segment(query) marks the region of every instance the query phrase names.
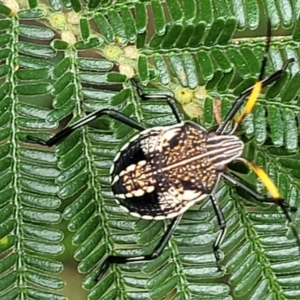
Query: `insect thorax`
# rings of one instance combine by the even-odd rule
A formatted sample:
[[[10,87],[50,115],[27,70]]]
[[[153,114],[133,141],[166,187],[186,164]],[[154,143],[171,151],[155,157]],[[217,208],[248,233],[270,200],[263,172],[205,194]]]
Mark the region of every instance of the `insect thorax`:
[[[243,144],[236,136],[228,135],[218,135],[209,132],[193,122],[185,122],[176,125],[163,127],[156,127],[143,131],[122,148],[116,157],[111,169],[111,177],[112,189],[120,204],[133,214],[146,218],[168,218],[180,214],[212,191],[218,180],[220,172],[224,171],[228,163],[241,155],[243,148]]]

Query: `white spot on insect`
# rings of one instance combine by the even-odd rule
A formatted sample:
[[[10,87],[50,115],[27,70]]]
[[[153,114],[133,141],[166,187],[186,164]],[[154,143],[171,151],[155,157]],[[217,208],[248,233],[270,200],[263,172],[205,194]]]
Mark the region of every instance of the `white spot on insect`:
[[[115,197],[121,199],[126,199],[126,195],[124,194],[116,194]]]
[[[163,217],[165,217],[165,219],[167,219],[177,217],[179,215],[180,215],[182,210],[179,210],[179,211],[171,213]]]
[[[152,219],[157,220],[162,220],[166,219],[166,216],[162,215],[158,216],[156,216]]]
[[[126,172],[134,171],[136,167],[136,164],[132,164],[126,168]]]
[[[120,178],[121,177],[125,174],[125,171],[123,169],[119,174]]]
[[[141,216],[142,219],[148,220],[152,220],[155,218],[153,216],[145,215]]]
[[[134,195],[130,193],[126,193],[125,196],[127,198],[132,198],[133,196]]]
[[[139,197],[144,195],[145,193],[145,191],[141,189],[137,189],[139,190],[132,191],[132,193],[135,197]]]
[[[120,153],[126,149],[128,148],[130,142],[128,143],[126,143],[126,144],[122,146],[117,155],[119,154],[120,157]],[[115,159],[116,161],[116,158]]]
[[[116,162],[119,158],[121,154],[122,153],[118,152],[115,157],[113,161],[114,162]]]
[[[110,174],[111,176],[114,170],[114,163],[113,163],[110,168],[110,172],[109,172]]]
[[[201,192],[199,192],[191,190],[185,190],[182,194],[182,199],[186,201],[192,201],[196,199],[200,196]]]
[[[178,135],[178,133],[180,129],[178,128],[170,128],[170,129],[165,131],[163,135],[163,138],[169,141],[173,138],[174,138],[174,136]]]
[[[111,185],[113,185],[119,180],[119,176],[117,174],[113,179],[112,181],[111,179]]]
[[[150,193],[154,191],[155,189],[155,187],[153,186],[149,186],[146,191],[146,193]]]
[[[160,202],[160,206],[159,204],[161,210],[164,211],[166,210],[166,205],[165,205],[161,203]]]
[[[142,166],[146,165],[147,161],[146,160],[142,160],[138,162],[139,167],[140,166]]]
[[[121,152],[125,152],[123,151],[125,150],[129,147],[130,143],[134,142],[134,141],[140,137],[140,134],[136,134],[138,135],[133,136],[127,143],[123,145],[119,151],[119,153]],[[143,132],[144,134],[144,131]]]
[[[140,218],[143,217],[139,214],[135,212],[130,212],[130,216],[131,215],[134,217]]]
[[[127,207],[126,209],[126,207],[121,205],[120,207],[127,213],[131,213],[130,212],[128,209]]]

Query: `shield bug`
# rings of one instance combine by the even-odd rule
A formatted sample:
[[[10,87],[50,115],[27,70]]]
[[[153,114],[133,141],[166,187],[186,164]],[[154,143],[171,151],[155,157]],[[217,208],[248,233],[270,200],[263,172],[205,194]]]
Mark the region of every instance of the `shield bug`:
[[[251,112],[263,87],[276,81],[284,72],[293,59],[288,59],[280,69],[267,78],[263,79],[270,43],[271,27],[269,22],[267,39],[264,56],[259,77],[254,86],[246,90],[236,99],[226,117],[215,130],[209,131],[193,121],[184,121],[176,105],[174,97],[162,92],[153,94],[145,94],[135,80],[131,80],[132,85],[142,100],[159,99],[164,99],[169,105],[178,123],[170,126],[160,126],[147,129],[140,123],[113,109],[102,109],[94,112],[59,132],[47,141],[29,135],[28,139],[42,145],[52,146],[60,142],[77,129],[102,116],[106,115],[139,131],[130,141],[119,150],[112,164],[110,172],[110,179],[112,190],[118,203],[129,213],[139,218],[160,220],[171,219],[169,226],[152,253],[142,256],[134,257],[108,256],[101,268],[98,279],[104,274],[110,264],[115,263],[143,262],[151,260],[160,255],[180,221],[184,212],[190,207],[206,197],[210,198],[220,229],[219,233],[213,245],[217,268],[221,269],[219,249],[226,233],[226,222],[217,200],[214,195],[214,189],[218,182],[222,178],[239,187],[258,201],[265,203],[273,203],[280,206],[290,224],[299,248],[300,246],[299,238],[288,211],[296,211],[294,207],[289,206],[281,197],[278,189],[265,172],[253,163],[242,157],[244,144],[235,134],[236,130],[246,115]],[[238,178],[227,170],[227,165],[234,161],[240,161],[248,166],[260,179],[272,197],[266,197],[251,189]],[[232,121],[234,126],[228,129]],[[239,112],[245,102],[244,108]]]

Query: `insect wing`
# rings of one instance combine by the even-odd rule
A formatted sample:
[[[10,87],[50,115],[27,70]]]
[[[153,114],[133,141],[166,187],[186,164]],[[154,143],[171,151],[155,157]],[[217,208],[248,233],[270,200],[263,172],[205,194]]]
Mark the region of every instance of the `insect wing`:
[[[123,146],[114,160],[111,170],[111,180],[112,190],[116,197],[120,205],[133,215],[149,219],[164,215],[161,209],[159,195],[157,192],[157,183],[158,179],[157,166],[154,162],[159,160],[160,153],[158,150],[159,137],[162,129],[162,127],[156,127],[145,131],[144,131],[135,137],[127,144]]]
[[[161,171],[161,177],[158,183],[157,191],[160,197],[161,204],[166,212],[168,211],[168,217],[173,217],[185,211],[191,206],[202,199],[211,192],[218,178],[218,175],[207,154],[206,144],[207,132],[202,128],[196,124],[188,122],[176,125],[162,134],[162,139],[161,143],[163,148],[160,157],[159,168]]]

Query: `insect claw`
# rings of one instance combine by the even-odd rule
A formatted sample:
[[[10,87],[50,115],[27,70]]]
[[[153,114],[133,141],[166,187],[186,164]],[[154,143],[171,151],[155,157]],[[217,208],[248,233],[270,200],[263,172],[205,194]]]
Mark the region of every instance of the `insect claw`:
[[[218,272],[222,272],[223,270],[222,266],[220,262],[220,258],[216,261],[217,271]]]
[[[134,87],[137,87],[137,80],[133,77],[129,79],[129,80]]]
[[[283,65],[282,68],[282,70],[286,70],[290,63],[296,62],[295,61],[295,59],[293,58],[289,58],[291,59],[286,60]]]
[[[223,270],[222,266],[218,265],[217,266],[217,272],[222,272]]]
[[[214,248],[214,253],[216,264],[218,271],[222,271],[221,260],[220,253],[218,248]]]
[[[32,141],[40,145],[47,146],[47,142],[39,138],[28,135],[26,138],[26,141]]]
[[[279,206],[289,211],[294,213],[295,212],[297,211],[297,208],[293,206],[291,206],[284,200],[286,199],[281,198],[275,199],[277,198],[266,198],[266,202],[277,204]]]
[[[132,85],[136,90],[139,96],[140,97],[144,100],[148,99],[147,98],[144,94],[140,86],[139,86],[137,81],[135,80],[137,79],[132,78],[130,79],[129,79]]]
[[[95,280],[98,282],[103,276],[105,274],[109,267],[109,262],[106,260],[102,265],[100,268],[99,272]]]
[[[280,199],[282,200],[280,205],[283,207],[284,207],[291,212],[296,212],[297,210],[297,208],[293,206],[290,206],[286,201],[285,203],[284,199]]]

